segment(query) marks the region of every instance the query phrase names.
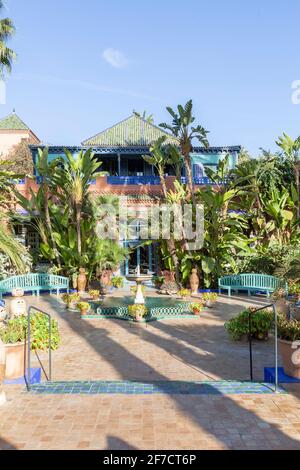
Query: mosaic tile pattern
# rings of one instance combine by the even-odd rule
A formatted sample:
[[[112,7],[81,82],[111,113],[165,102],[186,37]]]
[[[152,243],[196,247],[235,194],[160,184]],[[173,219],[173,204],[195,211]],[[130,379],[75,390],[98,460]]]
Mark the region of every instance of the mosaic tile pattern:
[[[34,384],[31,389],[31,393],[40,394],[86,394],[90,395],[101,394],[116,394],[133,395],[162,394],[197,395],[258,394],[269,394],[274,393],[274,386],[270,384],[254,382],[224,381],[191,382],[183,381],[155,381],[150,383],[144,382],[122,381],[71,381],[69,382],[48,382],[41,384]],[[279,393],[286,393],[284,389],[280,388]]]

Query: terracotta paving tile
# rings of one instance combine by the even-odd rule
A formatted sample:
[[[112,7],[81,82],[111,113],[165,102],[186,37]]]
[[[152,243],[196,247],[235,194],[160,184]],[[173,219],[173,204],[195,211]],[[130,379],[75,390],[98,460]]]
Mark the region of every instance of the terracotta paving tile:
[[[184,395],[100,395],[90,396],[72,395],[40,396],[24,393],[23,386],[5,386],[8,402],[0,410],[0,449],[39,449],[296,449],[300,450],[300,386],[288,387],[290,395],[233,395],[229,396],[209,395],[198,396]],[[224,329],[224,322],[247,305],[263,303],[259,298],[236,297],[231,299],[223,297],[214,308],[195,319],[165,321],[149,324],[146,328],[115,321],[82,321],[76,313],[66,311],[63,305],[57,302],[56,297],[43,296],[39,299],[26,297],[26,301],[41,307],[58,319],[62,337],[62,345],[53,355],[53,380],[136,380],[140,381],[167,380],[208,380],[212,378],[228,380],[248,379],[249,368],[247,344],[230,342]],[[274,363],[272,338],[266,342],[254,344],[254,373],[256,380],[263,380],[263,367]],[[47,368],[47,354],[41,352],[41,359]],[[33,356],[33,366],[37,365]]]

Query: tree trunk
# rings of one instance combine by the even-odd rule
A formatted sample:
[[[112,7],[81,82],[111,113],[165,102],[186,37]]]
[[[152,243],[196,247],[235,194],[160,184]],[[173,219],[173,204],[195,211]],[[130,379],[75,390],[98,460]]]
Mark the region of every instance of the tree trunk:
[[[189,153],[188,155],[184,155],[185,168],[186,172],[187,186],[187,199],[193,198],[192,199],[192,201],[195,207],[196,201],[195,202],[194,188],[193,179],[191,163],[191,159]]]
[[[81,204],[76,204],[76,221],[77,239],[77,244],[78,254],[80,258],[82,251],[81,230]]]
[[[178,284],[180,284],[181,276],[180,277],[179,260],[176,251],[176,246],[174,238],[170,235],[170,239],[166,239],[167,246],[170,253],[171,257],[174,267],[176,280]],[[164,175],[162,171],[160,171],[159,174],[161,184],[163,193],[164,194],[164,198],[167,199],[167,189],[165,180]]]
[[[44,188],[44,200],[45,220],[46,224],[49,234],[51,242],[52,247],[55,253],[56,262],[59,269],[61,266],[60,259],[58,255],[56,243],[54,239],[51,222],[49,210],[49,201],[48,203],[49,197],[49,190],[48,185],[44,183],[43,190]]]

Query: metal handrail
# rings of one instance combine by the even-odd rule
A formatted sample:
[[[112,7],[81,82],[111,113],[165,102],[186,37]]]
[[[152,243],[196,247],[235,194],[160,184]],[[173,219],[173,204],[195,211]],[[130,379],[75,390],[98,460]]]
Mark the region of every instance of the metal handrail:
[[[248,335],[249,343],[249,350],[250,372],[250,377],[251,383],[253,380],[253,367],[252,346],[252,315],[256,314],[258,311],[266,309],[271,307],[273,311],[275,326],[275,355],[275,392],[279,391],[278,390],[278,345],[277,322],[277,312],[276,308],[275,303],[271,303],[273,304],[268,304],[263,306],[256,309],[248,309],[249,315],[248,313],[249,331]]]
[[[51,381],[52,373],[52,359],[51,355],[52,337],[52,327],[51,316],[50,314],[39,309],[33,306],[29,306],[27,315],[28,335],[28,344],[27,357],[28,355],[27,364],[27,381],[26,379],[27,390],[30,391],[31,387],[31,373],[30,369],[31,361],[31,327],[30,323],[31,315],[34,314],[40,313],[48,317],[49,331],[48,351],[49,359],[49,367],[48,376],[45,374],[47,381]],[[26,377],[26,371],[25,374]]]

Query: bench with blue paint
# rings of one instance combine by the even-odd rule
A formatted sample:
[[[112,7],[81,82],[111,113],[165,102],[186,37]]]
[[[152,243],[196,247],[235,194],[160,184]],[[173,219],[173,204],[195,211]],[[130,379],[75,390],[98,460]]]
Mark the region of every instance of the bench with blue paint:
[[[288,287],[285,281],[280,279],[273,276],[261,274],[251,273],[244,273],[246,274],[241,274],[221,277],[218,281],[219,293],[223,290],[227,290],[228,295],[231,296],[231,291],[247,291],[249,296],[251,295],[251,292],[265,292],[269,298],[271,292],[273,292],[279,288],[285,289],[287,295],[288,293]]]
[[[29,273],[31,274],[20,275],[8,278],[0,281],[0,300],[3,294],[11,294],[14,289],[19,288],[27,292],[37,293],[38,296],[41,291],[50,291],[50,295],[54,291],[58,296],[61,290],[69,290],[69,279],[65,277],[50,274],[40,273]]]

